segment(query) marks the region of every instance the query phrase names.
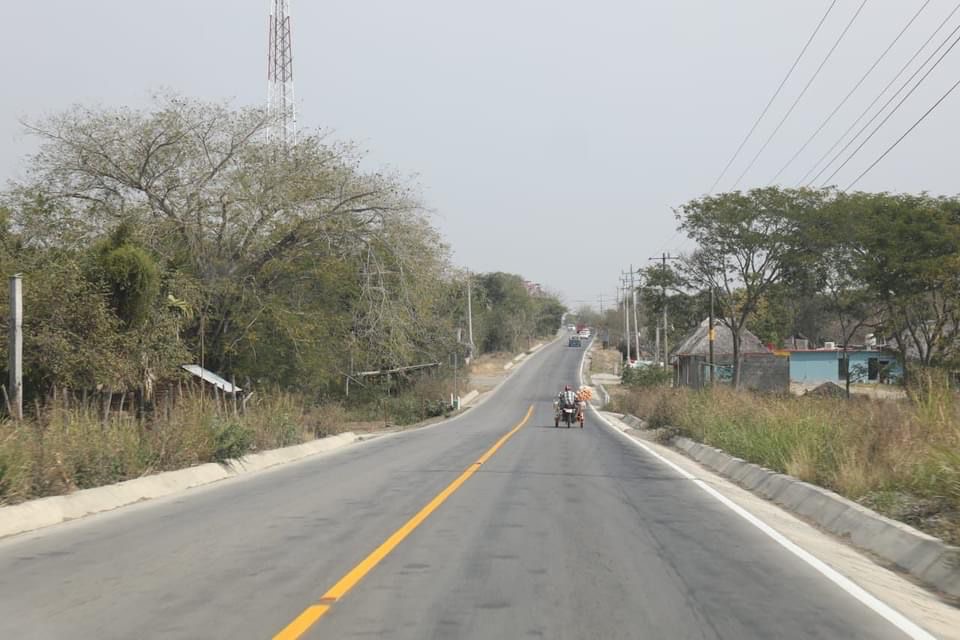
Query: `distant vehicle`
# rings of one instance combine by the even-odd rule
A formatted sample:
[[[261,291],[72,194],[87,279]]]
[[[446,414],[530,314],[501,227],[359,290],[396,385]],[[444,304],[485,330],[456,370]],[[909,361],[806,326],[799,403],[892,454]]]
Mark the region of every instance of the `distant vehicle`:
[[[576,331],[576,325],[572,324],[571,324],[567,326],[567,330],[572,332],[575,331]]]
[[[591,333],[590,333],[589,329],[584,329],[580,331],[578,335],[582,338],[587,339],[590,337]]]
[[[568,347],[581,347],[582,345],[580,338],[578,336],[574,336],[568,339]]]

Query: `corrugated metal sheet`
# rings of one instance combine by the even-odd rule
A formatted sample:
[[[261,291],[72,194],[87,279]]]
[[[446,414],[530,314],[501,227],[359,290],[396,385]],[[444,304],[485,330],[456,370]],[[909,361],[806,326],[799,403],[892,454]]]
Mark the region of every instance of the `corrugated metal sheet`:
[[[236,387],[231,383],[218,375],[195,364],[182,365],[182,368],[195,376],[216,387],[225,393],[231,394],[242,391],[241,387]]]

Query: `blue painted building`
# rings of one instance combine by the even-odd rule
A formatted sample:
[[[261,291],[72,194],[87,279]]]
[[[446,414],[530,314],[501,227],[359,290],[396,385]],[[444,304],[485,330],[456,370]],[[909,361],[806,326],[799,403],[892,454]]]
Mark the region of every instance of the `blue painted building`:
[[[819,349],[817,350],[793,350],[789,352],[789,369],[791,382],[810,384],[820,384],[826,382],[841,384],[846,381],[846,366],[845,351],[838,349]],[[894,383],[902,379],[902,368],[893,353],[876,349],[867,349],[846,352],[849,362],[851,382],[860,383]]]

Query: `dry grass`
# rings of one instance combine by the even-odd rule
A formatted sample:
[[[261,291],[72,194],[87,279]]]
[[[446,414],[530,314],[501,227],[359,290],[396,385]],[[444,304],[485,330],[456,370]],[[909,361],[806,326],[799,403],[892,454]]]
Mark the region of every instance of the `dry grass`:
[[[175,403],[161,403],[151,417],[141,420],[130,411],[112,410],[105,418],[100,398],[85,403],[74,399],[50,400],[19,423],[0,419],[0,505],[109,484],[154,473],[241,457],[248,453],[284,447],[354,429],[372,431],[390,425],[410,425],[450,411],[445,400],[452,388],[449,379],[428,376],[397,389],[368,388],[365,394],[353,393],[350,405],[329,403],[319,406],[305,402],[301,397],[279,391],[258,392],[243,410],[232,403],[188,390]]]
[[[939,382],[940,377],[931,373],[917,376],[919,380],[906,401],[767,396],[721,388],[700,392],[664,388],[629,391],[617,396],[615,410],[644,417],[652,427],[672,426],[683,434],[769,468],[830,489],[954,542],[960,544],[960,404],[955,393]]]
[[[105,418],[98,404],[50,402],[33,415],[18,423],[7,420],[0,422],[0,505],[112,483],[153,473],[238,457],[250,452],[292,445],[332,432],[334,428],[318,413],[306,410],[300,400],[288,394],[276,393],[249,404],[244,412],[234,412],[232,404],[215,403],[208,395],[202,403],[198,395],[190,394],[149,420],[139,420],[130,412],[113,411]]]

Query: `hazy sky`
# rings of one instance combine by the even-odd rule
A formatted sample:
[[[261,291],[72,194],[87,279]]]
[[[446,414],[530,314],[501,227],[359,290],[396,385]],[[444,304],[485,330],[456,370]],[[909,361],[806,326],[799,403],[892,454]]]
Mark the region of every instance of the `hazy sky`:
[[[662,252],[688,249],[675,231],[672,208],[708,190],[790,66],[829,4],[829,0],[669,0],[580,0],[292,0],[294,63],[301,126],[326,128],[369,149],[369,162],[416,175],[459,264],[477,271],[514,271],[562,293],[571,304],[613,294],[619,270]],[[145,105],[152,89],[169,88],[188,96],[255,104],[265,101],[267,0],[2,0],[0,62],[5,87],[0,105],[0,179],[16,176],[33,143],[22,134],[18,120],[61,110],[74,103]],[[828,63],[740,187],[766,185],[923,4],[923,0],[870,0]],[[860,189],[957,193],[959,88],[858,185]],[[896,46],[781,180],[791,187],[834,142],[956,5],[955,0],[932,0]],[[839,0],[784,91],[719,189],[728,190],[805,85],[862,0]],[[833,181],[843,188],[960,78],[959,45]],[[958,11],[908,74],[960,21]]]

